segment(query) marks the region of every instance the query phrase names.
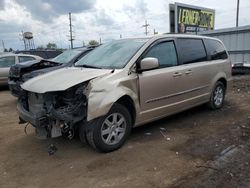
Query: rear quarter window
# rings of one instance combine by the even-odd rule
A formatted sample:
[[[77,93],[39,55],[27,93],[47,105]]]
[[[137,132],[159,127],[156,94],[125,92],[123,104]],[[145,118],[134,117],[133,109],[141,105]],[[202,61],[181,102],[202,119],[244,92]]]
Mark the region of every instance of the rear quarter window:
[[[34,60],[36,59],[34,57],[26,56],[19,56],[18,59],[19,59],[19,63],[21,63]]]
[[[226,50],[222,44],[222,43],[216,40],[208,39],[204,39],[205,44],[209,59],[210,60],[227,59],[228,57]]]
[[[202,39],[195,39],[183,38],[179,38],[177,44],[178,54],[180,55],[182,64],[196,63],[199,62],[205,61],[207,60],[207,56],[204,45]]]

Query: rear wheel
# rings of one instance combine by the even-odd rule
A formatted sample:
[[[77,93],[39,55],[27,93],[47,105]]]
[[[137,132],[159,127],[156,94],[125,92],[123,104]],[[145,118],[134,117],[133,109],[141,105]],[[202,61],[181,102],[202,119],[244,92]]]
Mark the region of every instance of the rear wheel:
[[[124,143],[128,137],[131,131],[132,125],[132,121],[131,116],[127,108],[122,105],[118,104],[114,104],[108,114],[89,123],[86,129],[86,137],[89,144],[95,149],[102,152],[110,152],[114,150],[119,149]]]
[[[225,90],[226,92],[225,86],[222,82],[218,81],[217,81],[214,87],[211,95],[210,100],[208,104],[211,109],[219,109],[223,106],[225,95]]]

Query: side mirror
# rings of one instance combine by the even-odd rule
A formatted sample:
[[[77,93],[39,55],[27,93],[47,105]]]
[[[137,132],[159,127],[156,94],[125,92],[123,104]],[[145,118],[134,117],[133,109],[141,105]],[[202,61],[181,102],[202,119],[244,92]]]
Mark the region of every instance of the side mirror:
[[[142,59],[140,63],[140,67],[139,71],[142,72],[142,71],[151,70],[159,68],[159,63],[157,58],[148,57],[143,59]]]

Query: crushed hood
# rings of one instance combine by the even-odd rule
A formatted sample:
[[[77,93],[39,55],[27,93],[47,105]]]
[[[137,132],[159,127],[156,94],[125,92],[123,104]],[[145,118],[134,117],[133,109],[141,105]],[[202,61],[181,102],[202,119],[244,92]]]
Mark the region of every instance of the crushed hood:
[[[111,70],[103,69],[78,68],[72,67],[66,67],[68,68],[63,68],[41,75],[33,78],[27,81],[23,84],[21,86],[23,89],[29,91],[37,93],[43,93],[55,91],[62,91],[67,89],[78,84],[106,74],[111,73]]]

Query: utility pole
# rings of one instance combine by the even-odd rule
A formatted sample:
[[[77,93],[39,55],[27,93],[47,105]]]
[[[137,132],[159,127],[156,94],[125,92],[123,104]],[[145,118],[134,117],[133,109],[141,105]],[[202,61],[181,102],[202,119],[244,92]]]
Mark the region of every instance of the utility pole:
[[[5,47],[3,39],[2,42],[3,50],[5,50]]]
[[[120,40],[122,38],[122,34],[120,34]]]
[[[154,28],[154,35],[158,34],[158,33]]]
[[[240,26],[239,25],[239,6],[240,0],[237,0],[237,7],[236,20],[236,27]]]
[[[73,49],[73,40],[76,40],[73,38],[72,31],[72,26],[71,17],[71,13],[69,13],[69,23],[70,31],[69,29],[70,35],[69,37],[71,38],[69,40],[71,45],[71,49]]]
[[[145,27],[145,33],[147,37],[148,31],[148,27],[150,26],[147,22],[147,20],[145,20],[145,25],[142,25],[142,27]]]
[[[101,46],[102,42],[101,37],[100,36],[99,43]]]

